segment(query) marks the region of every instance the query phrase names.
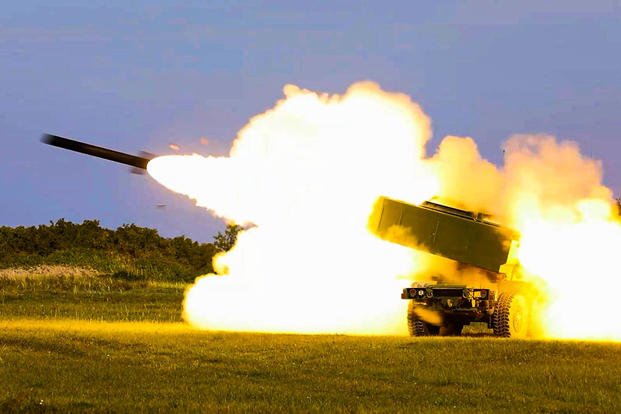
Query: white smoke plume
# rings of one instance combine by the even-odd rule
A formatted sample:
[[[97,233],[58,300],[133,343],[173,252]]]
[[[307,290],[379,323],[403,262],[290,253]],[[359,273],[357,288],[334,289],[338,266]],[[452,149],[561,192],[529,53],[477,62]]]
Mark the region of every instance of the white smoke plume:
[[[470,210],[492,213],[523,234],[519,258],[529,276],[544,282],[549,301],[546,313],[540,316],[546,321],[545,333],[549,336],[619,338],[619,325],[611,327],[600,308],[589,310],[581,305],[582,321],[604,321],[588,331],[558,320],[554,315],[576,300],[587,272],[589,280],[619,287],[618,278],[613,276],[610,243],[621,237],[621,232],[612,211],[613,202],[610,191],[602,185],[601,164],[581,155],[576,144],[544,136],[514,136],[505,143],[505,165],[499,168],[481,157],[473,138],[445,137],[434,156],[427,158],[424,149],[431,135],[430,121],[418,105],[402,94],[385,92],[371,82],[354,83],[344,95],[321,94],[289,85],[284,88],[285,98],[268,111],[251,119],[238,135],[228,157],[172,156],[158,157],[149,163],[148,172],[166,187],[190,197],[219,216],[238,223],[253,223],[251,228],[241,233],[234,249],[215,262],[221,276],[210,275],[199,279],[186,295],[184,316],[191,324],[209,329],[285,332],[331,332],[377,334],[406,334],[404,302],[398,296],[410,279],[427,275],[438,262],[427,255],[376,239],[365,227],[375,198],[382,195],[414,203],[434,197]]]

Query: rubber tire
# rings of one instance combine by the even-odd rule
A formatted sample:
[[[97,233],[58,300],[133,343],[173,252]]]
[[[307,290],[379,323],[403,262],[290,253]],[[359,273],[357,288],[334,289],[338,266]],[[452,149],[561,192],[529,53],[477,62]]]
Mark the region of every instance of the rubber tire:
[[[498,337],[511,338],[524,338],[528,337],[529,329],[529,311],[526,299],[523,295],[519,294],[503,293],[499,297],[496,309],[492,317],[492,322],[494,335]]]

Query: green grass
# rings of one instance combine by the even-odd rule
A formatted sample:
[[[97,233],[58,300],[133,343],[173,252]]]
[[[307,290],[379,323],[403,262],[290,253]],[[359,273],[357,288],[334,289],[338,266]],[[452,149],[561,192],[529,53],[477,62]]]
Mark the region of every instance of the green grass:
[[[621,344],[561,341],[526,341],[485,338],[425,338],[282,335],[198,332],[179,322],[184,285],[128,281],[85,270],[76,273],[46,268],[38,272],[0,272],[0,412],[211,412],[215,411],[306,412],[423,412],[618,412],[621,407]]]
[[[621,407],[620,374],[621,346],[595,343],[561,342],[534,342],[488,339],[418,339],[383,337],[312,336],[208,333],[193,331],[178,324],[37,322],[16,320],[0,322],[0,410],[93,411],[153,412],[175,410],[201,412],[220,410],[276,412],[305,411],[449,411],[614,412]]]
[[[181,317],[183,294],[183,287],[151,287],[147,286],[127,289],[116,289],[105,292],[99,291],[56,292],[34,292],[26,296],[22,294],[7,294],[0,296],[0,318],[11,317],[49,319],[68,318],[87,320],[118,321],[163,321],[170,322],[181,321]]]
[[[152,253],[143,253],[143,256],[137,258],[114,251],[105,251],[94,249],[86,249],[75,248],[66,250],[57,250],[45,256],[32,253],[28,254],[22,253],[0,263],[0,272],[7,271],[17,267],[32,269],[42,267],[89,268],[100,273],[130,280],[153,280],[173,282],[191,282],[198,274],[196,269],[192,269],[189,265],[170,257],[166,257]]]
[[[40,266],[28,269],[8,269],[0,270],[0,318],[35,318],[42,319],[69,318],[85,320],[180,322],[181,317],[183,294],[188,285],[180,283],[129,280],[99,273],[92,269],[83,269],[77,270],[63,266]]]

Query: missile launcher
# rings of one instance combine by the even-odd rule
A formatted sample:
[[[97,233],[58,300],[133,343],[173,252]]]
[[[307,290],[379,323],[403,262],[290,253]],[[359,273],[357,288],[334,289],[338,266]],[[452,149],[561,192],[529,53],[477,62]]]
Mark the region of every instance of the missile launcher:
[[[368,223],[369,229],[382,239],[454,261],[459,274],[470,267],[487,276],[486,281],[475,285],[466,282],[455,284],[456,275],[431,275],[430,280],[416,282],[402,291],[401,298],[409,301],[407,315],[409,333],[414,336],[443,335],[459,335],[464,325],[474,322],[485,322],[497,337],[526,337],[530,332],[530,296],[534,288],[520,279],[519,265],[515,261],[515,250],[519,244],[519,235],[510,229],[495,222],[487,215],[470,212],[433,202],[426,202],[421,205],[409,204],[381,196],[376,202]],[[153,155],[137,156],[54,135],[45,134],[42,138],[43,142],[50,145],[131,166],[135,171],[144,171]]]
[[[493,221],[489,215],[471,212],[429,201],[419,205],[410,204],[381,196],[376,202],[368,223],[369,229],[382,239],[454,261],[455,274],[435,274],[429,276],[429,280],[417,282],[403,290],[401,297],[409,301],[407,321],[410,334],[414,336],[441,335],[459,335],[464,325],[474,322],[485,322],[497,337],[524,337],[530,334],[529,307],[529,293],[533,289],[520,278],[519,266],[515,259],[515,251],[520,243],[518,233]],[[461,276],[474,273],[486,276],[475,283]]]

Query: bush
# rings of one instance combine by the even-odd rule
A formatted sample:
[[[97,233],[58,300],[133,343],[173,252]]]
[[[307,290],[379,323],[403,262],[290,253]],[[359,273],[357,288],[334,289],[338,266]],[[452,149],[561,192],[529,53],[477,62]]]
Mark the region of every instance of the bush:
[[[25,227],[0,227],[0,268],[15,267],[30,267],[46,264],[52,264],[90,267],[108,275],[129,280],[191,281],[199,275],[213,272],[212,261],[216,249],[212,243],[198,243],[183,236],[170,239],[161,237],[156,230],[139,227],[133,224],[126,224],[114,230],[102,228],[97,220],[86,220],[81,224],[75,224],[61,219],[48,225]]]

